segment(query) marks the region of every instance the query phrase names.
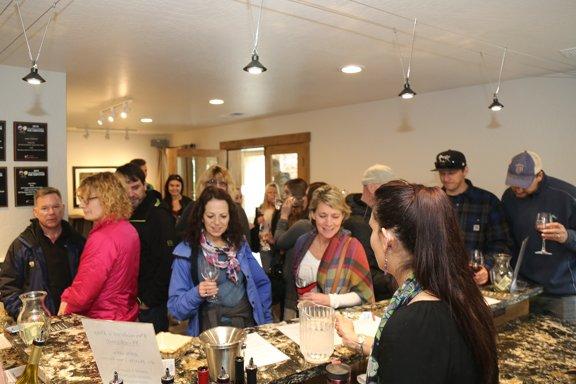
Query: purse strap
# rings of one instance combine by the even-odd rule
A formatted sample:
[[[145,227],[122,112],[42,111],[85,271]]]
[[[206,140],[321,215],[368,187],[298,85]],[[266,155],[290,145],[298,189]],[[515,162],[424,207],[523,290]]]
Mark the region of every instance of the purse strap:
[[[342,271],[342,267],[344,262],[345,256],[352,238],[348,237],[345,243],[339,256],[339,261],[337,270],[333,282],[330,293],[335,293]]]

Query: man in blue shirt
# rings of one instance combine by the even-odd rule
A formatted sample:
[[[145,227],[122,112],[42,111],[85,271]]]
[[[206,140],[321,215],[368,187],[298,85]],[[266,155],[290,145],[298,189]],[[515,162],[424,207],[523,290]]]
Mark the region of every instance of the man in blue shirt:
[[[437,171],[444,190],[454,205],[457,213],[467,249],[471,252],[479,249],[485,257],[485,266],[474,273],[474,280],[479,285],[487,284],[489,278],[488,269],[492,268],[493,262],[492,255],[499,253],[505,253],[510,254],[511,243],[509,229],[504,213],[502,205],[498,198],[490,192],[476,187],[466,178],[468,171],[466,159],[463,153],[453,150],[448,150],[437,154],[434,171]]]
[[[544,294],[534,299],[530,308],[537,312],[547,312],[552,313],[567,321],[576,322],[576,187],[568,183],[545,174],[540,156],[532,151],[525,151],[513,157],[508,169],[506,184],[511,187],[505,191],[502,199],[507,217],[511,226],[513,237],[517,248],[524,238],[529,238],[520,273],[525,278],[544,287]],[[536,229],[536,217],[538,212],[547,212],[552,214],[554,222],[546,225],[540,234]],[[542,239],[546,239],[546,248],[551,255],[535,254],[542,248]]]

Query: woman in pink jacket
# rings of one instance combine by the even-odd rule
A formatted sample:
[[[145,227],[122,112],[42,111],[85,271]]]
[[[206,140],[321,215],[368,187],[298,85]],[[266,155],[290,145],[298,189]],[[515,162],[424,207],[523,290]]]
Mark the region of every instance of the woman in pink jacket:
[[[140,253],[140,242],[137,232],[127,220],[131,214],[131,204],[122,183],[110,171],[87,177],[81,184],[77,192],[85,219],[94,222],[81,257],[78,272],[71,286],[63,292],[59,314],[77,313],[91,318],[126,321],[135,321],[138,315],[137,288]]]

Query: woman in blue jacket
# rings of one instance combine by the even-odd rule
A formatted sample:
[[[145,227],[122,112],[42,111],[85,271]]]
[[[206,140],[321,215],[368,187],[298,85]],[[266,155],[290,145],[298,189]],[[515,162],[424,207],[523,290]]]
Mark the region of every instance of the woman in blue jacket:
[[[186,234],[186,239],[177,246],[174,251],[175,259],[173,265],[169,291],[168,310],[178,320],[189,320],[188,335],[196,336],[203,331],[219,325],[232,326],[242,328],[271,322],[271,291],[269,279],[252,254],[243,234],[242,228],[236,211],[237,207],[226,191],[213,187],[208,187],[201,194],[193,209]],[[217,276],[214,281],[206,273],[210,268],[218,270]]]

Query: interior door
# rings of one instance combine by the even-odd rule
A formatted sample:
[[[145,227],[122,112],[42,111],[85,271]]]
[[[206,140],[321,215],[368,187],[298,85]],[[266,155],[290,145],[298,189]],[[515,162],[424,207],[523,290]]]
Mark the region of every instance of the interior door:
[[[284,184],[287,180],[299,177],[309,182],[309,143],[297,143],[293,144],[285,144],[265,146],[265,161],[266,183],[274,182],[282,189]]]
[[[226,166],[227,160],[227,155],[225,150],[194,149],[188,148],[167,148],[167,162],[169,174],[177,173],[182,176],[184,183],[185,194],[196,201],[196,188],[199,176],[209,167],[216,164]]]

